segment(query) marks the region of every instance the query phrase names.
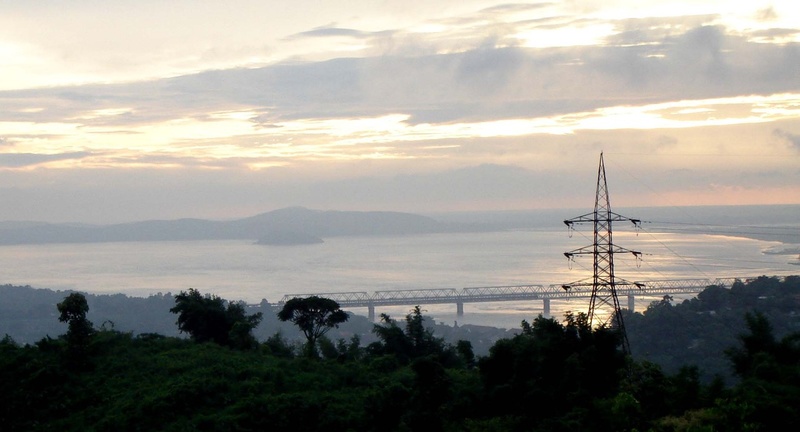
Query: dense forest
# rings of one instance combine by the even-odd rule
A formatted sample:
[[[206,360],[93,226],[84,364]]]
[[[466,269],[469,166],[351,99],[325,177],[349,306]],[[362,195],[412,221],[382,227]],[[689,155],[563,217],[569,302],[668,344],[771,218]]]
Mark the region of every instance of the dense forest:
[[[363,333],[342,330],[355,318],[322,301],[302,303],[291,311],[257,310],[192,290],[169,297],[170,333],[125,331],[111,319],[93,322],[92,303],[81,293],[61,293],[48,312],[61,334],[21,343],[4,323],[0,331],[11,334],[0,341],[0,422],[5,430],[230,430],[368,431],[372,430],[481,431],[557,431],[571,429],[590,431],[716,431],[797,430],[800,418],[800,276],[780,278],[764,277],[726,287],[709,287],[695,298],[677,304],[667,297],[652,304],[642,313],[624,314],[633,356],[622,354],[619,335],[613,329],[589,327],[586,315],[569,313],[558,319],[539,316],[493,342],[485,354],[477,354],[471,341],[442,337],[417,306],[399,320],[385,315]],[[308,337],[302,343],[288,338],[282,330],[260,338],[257,331],[268,320],[299,329]],[[30,293],[31,288],[3,287],[5,292]]]

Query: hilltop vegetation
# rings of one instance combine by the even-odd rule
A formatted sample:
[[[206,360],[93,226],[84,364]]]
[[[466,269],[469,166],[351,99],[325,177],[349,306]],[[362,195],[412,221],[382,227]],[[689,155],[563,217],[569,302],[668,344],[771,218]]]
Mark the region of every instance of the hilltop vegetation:
[[[633,356],[638,359],[651,361],[658,364],[670,373],[676,373],[682,367],[690,364],[698,367],[704,382],[709,382],[717,375],[729,381],[735,378],[724,351],[737,343],[737,337],[748,329],[744,316],[748,313],[760,313],[770,322],[777,338],[800,331],[800,277],[790,276],[783,279],[763,276],[746,282],[736,282],[730,287],[710,286],[693,298],[677,304],[668,296],[651,304],[642,314],[623,311]]]
[[[108,326],[87,328],[83,304],[73,294],[62,298],[53,318],[59,310],[69,325],[65,335],[22,345],[7,337],[0,342],[0,423],[9,430],[317,430],[544,431],[574,429],[588,431],[636,430],[671,431],[795,430],[800,422],[800,332],[790,329],[798,324],[792,318],[775,324],[768,316],[779,310],[796,317],[800,277],[764,278],[738,285],[725,293],[713,288],[689,303],[656,302],[637,318],[630,318],[629,329],[642,332],[643,324],[655,325],[662,316],[691,310],[698,317],[726,315],[742,297],[752,296],[760,302],[736,319],[744,329],[720,355],[738,381],[728,388],[720,379],[704,383],[698,368],[687,363],[673,373],[652,362],[624,357],[619,349],[619,335],[608,329],[590,329],[583,314],[567,314],[563,321],[540,317],[522,324],[517,335],[497,341],[486,355],[476,356],[469,342],[448,343],[427,326],[419,308],[415,308],[400,322],[386,316],[369,330],[375,341],[366,343],[356,334],[347,339],[318,338],[316,352],[302,349],[278,333],[254,345],[121,332]],[[668,332],[662,328],[649,339],[671,339],[671,333],[690,332],[675,319]],[[255,323],[254,316],[234,309],[234,320]]]
[[[765,315],[772,324],[778,338],[800,330],[800,278],[791,276],[786,278],[762,277],[745,283],[740,282],[729,288],[710,287],[695,298],[678,303],[669,298],[654,302],[642,313],[624,312],[632,353],[637,360],[647,360],[658,364],[670,373],[677,373],[683,365],[698,366],[702,381],[708,383],[718,375],[730,382],[734,377],[723,351],[736,343],[738,335],[746,330],[745,313],[756,311]],[[89,307],[87,317],[99,327],[137,334],[152,333],[173,337],[181,337],[175,318],[169,311],[175,304],[175,295],[159,293],[145,298],[131,297],[120,294],[108,295],[85,294]],[[1,285],[0,294],[0,335],[7,334],[20,343],[34,343],[44,337],[62,335],[68,326],[58,321],[56,306],[69,292],[5,285]],[[520,332],[520,328],[507,330],[475,325],[447,326],[426,318],[426,325],[451,344],[468,339],[477,355],[486,355],[497,341]],[[291,343],[299,344],[305,339],[296,327],[277,318],[277,311],[264,299],[259,305],[242,305],[248,314],[261,313],[263,320],[253,330],[254,338],[263,342],[278,332]],[[330,337],[335,340],[359,335],[365,344],[374,341],[371,322],[361,315],[351,314],[350,319],[339,328],[332,331]]]
[[[88,317],[96,326],[123,332],[131,332],[134,336],[146,333],[152,333],[173,337],[182,337],[176,322],[176,317],[169,310],[175,306],[175,296],[171,293],[160,293],[145,298],[131,297],[121,294],[103,295],[85,294],[89,307]],[[7,334],[20,343],[33,343],[47,336],[55,337],[67,331],[67,325],[58,321],[57,304],[72,291],[56,291],[45,289],[37,289],[27,286],[0,285],[0,336]],[[498,340],[509,336],[518,331],[473,325],[462,325],[455,327],[438,324],[426,317],[426,325],[431,327],[448,341],[453,343],[462,338],[471,342],[476,353],[482,355],[488,353],[489,348]],[[302,334],[293,324],[279,321],[276,311],[268,301],[263,300],[257,305],[243,305],[247,314],[261,313],[263,318],[259,325],[252,330],[256,340],[265,341],[277,332],[292,343],[303,340]],[[329,336],[333,339],[348,339],[358,334],[366,344],[375,340],[371,332],[373,324],[363,315],[350,314],[350,319],[339,328],[333,330]]]

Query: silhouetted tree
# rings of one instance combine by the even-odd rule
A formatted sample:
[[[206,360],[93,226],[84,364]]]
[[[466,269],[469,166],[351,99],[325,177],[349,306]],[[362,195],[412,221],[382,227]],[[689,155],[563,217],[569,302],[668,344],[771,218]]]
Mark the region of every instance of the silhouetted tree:
[[[291,343],[278,331],[266,340],[263,345],[269,353],[277,357],[292,358],[295,356],[295,350]]]
[[[479,370],[488,397],[485,409],[493,416],[518,416],[522,424],[528,424],[521,429],[530,430],[533,423],[540,423],[540,430],[558,430],[547,422],[573,420],[581,418],[585,415],[592,399],[613,396],[617,391],[620,374],[625,364],[624,356],[619,349],[620,339],[617,332],[603,327],[592,329],[585,314],[574,315],[568,312],[564,324],[540,315],[530,324],[523,321],[522,332],[512,338],[498,341],[491,349],[489,356],[479,359]]]
[[[89,310],[88,304],[84,295],[80,293],[71,293],[61,302],[57,304],[57,310],[60,312],[59,321],[68,323],[68,330],[66,334],[66,339],[70,350],[74,353],[79,353],[84,351],[94,330],[93,324],[85,317]]]
[[[203,295],[191,287],[188,292],[182,292],[175,296],[175,306],[169,311],[178,314],[177,323],[180,331],[189,334],[192,339],[198,342],[205,342],[209,341],[231,347],[244,349],[256,346],[257,342],[252,335],[252,330],[260,323],[262,316],[261,312],[251,315],[247,315],[242,303],[228,302],[220,297],[207,294]]]
[[[475,366],[476,362],[475,356],[471,342],[466,340],[459,340],[456,345],[456,349],[459,355],[464,362],[467,368],[471,368]]]
[[[316,296],[311,296],[306,298],[294,298],[286,302],[283,307],[277,314],[278,318],[282,321],[291,321],[302,331],[307,339],[307,354],[311,356],[315,355],[316,341],[331,329],[348,320],[348,314],[340,309],[338,303],[332,299]]]
[[[430,329],[426,328],[424,324],[425,320],[419,305],[415,306],[405,318],[405,327],[401,328],[396,321],[386,314],[381,314],[381,323],[374,326],[372,331],[381,341],[370,344],[368,351],[373,355],[392,355],[402,364],[408,364],[411,360],[426,356],[433,356],[445,366],[450,367],[459,363],[458,352],[454,347],[444,342],[442,338],[435,337]]]
[[[717,409],[724,414],[727,423],[721,426],[719,430],[795,430],[800,428],[800,415],[796,408],[800,403],[800,332],[791,333],[779,340],[774,336],[772,325],[762,313],[749,313],[745,316],[748,332],[740,336],[740,346],[728,349],[726,353],[732,362],[736,374],[742,378],[742,382],[734,389],[733,397],[718,403]],[[737,424],[747,424],[749,428],[734,429]]]

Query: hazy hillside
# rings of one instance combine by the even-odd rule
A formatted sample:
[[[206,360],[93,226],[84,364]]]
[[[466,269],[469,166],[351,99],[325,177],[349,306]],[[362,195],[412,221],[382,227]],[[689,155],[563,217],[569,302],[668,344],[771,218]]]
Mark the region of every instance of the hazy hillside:
[[[184,219],[165,221],[148,221],[100,226],[92,225],[57,224],[18,222],[5,222],[0,224],[0,244],[25,244],[148,241],[238,239],[250,239],[254,241],[275,237],[276,233],[296,233],[298,238],[364,235],[400,235],[473,230],[474,225],[439,222],[429,217],[405,213],[395,212],[318,211],[299,207],[293,207],[273,211],[247,218],[229,221],[215,221],[195,219]]]
[[[514,211],[446,212],[424,215],[384,211],[361,212],[355,211],[323,211],[297,207],[290,207],[235,220],[219,221],[196,219],[156,220],[108,225],[68,224],[54,224],[26,221],[0,221],[0,245],[24,244],[191,240],[242,239],[277,244],[310,243],[313,239],[339,236],[406,235],[430,233],[494,231],[524,229],[564,229],[562,221],[589,209],[557,209]],[[800,209],[798,205],[775,205],[771,206],[707,206],[685,207],[629,208],[616,209],[622,214],[641,219],[643,228],[651,232],[698,233],[746,237],[792,244],[800,244],[796,214]]]

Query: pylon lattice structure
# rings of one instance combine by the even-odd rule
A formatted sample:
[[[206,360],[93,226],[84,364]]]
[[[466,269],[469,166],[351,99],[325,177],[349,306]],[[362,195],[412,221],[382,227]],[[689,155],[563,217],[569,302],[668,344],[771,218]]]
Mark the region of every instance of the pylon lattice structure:
[[[611,211],[603,157],[601,152],[598,172],[594,212],[563,221],[571,231],[575,224],[592,223],[594,230],[594,244],[563,253],[571,262],[576,255],[593,255],[593,275],[591,280],[586,279],[563,285],[564,290],[568,290],[574,287],[591,287],[591,294],[588,312],[589,325],[598,324],[617,329],[620,333],[622,338],[622,348],[625,353],[631,353],[620,308],[620,304],[617,293],[617,288],[621,286],[631,286],[642,287],[639,283],[631,282],[615,277],[614,266],[614,255],[622,253],[627,254],[632,254],[638,262],[641,258],[641,252],[631,250],[617,246],[613,242],[612,222],[631,222],[637,229],[642,221],[623,216]],[[597,310],[611,309],[611,313],[603,320],[598,320]]]

